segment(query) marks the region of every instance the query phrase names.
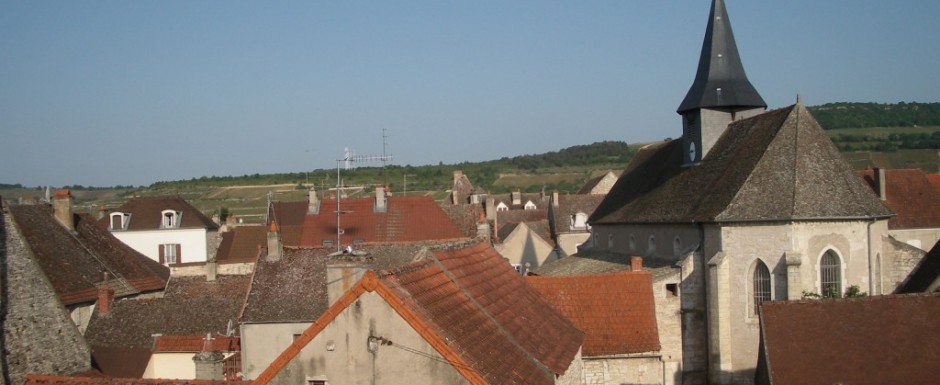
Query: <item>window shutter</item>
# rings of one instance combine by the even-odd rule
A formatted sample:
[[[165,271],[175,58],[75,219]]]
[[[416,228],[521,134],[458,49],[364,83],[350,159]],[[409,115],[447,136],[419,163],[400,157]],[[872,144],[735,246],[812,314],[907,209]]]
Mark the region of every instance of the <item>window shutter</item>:
[[[159,263],[164,264],[165,262],[165,245],[161,244],[160,246],[159,244]]]
[[[177,244],[175,245],[176,251],[176,262],[179,263],[177,264],[182,263],[181,244]]]

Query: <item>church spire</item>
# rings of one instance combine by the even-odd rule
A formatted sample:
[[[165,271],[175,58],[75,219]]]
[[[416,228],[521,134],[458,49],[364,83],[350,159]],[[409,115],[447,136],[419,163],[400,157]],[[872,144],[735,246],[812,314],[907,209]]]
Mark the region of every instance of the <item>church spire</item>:
[[[731,26],[723,0],[713,0],[695,79],[687,94],[677,110],[679,114],[701,108],[714,108],[757,107],[766,108],[766,104],[747,78],[738,53]]]
[[[700,163],[724,132],[730,122],[760,114],[766,109],[766,103],[747,79],[738,52],[723,0],[713,0],[695,80],[677,111],[683,118],[684,165],[694,165]]]

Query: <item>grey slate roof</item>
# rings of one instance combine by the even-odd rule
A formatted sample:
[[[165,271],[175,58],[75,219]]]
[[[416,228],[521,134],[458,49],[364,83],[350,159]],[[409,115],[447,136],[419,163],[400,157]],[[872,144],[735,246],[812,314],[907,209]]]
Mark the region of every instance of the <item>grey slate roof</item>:
[[[723,0],[714,0],[712,5],[695,80],[676,112],[681,113],[701,108],[732,107],[766,107],[767,105],[747,78],[737,49],[727,12]]]
[[[648,146],[640,151],[589,220],[593,224],[642,223],[668,223],[864,219],[889,217],[893,214],[868,190],[804,106],[798,104],[732,123],[699,166],[682,167],[681,139]]]

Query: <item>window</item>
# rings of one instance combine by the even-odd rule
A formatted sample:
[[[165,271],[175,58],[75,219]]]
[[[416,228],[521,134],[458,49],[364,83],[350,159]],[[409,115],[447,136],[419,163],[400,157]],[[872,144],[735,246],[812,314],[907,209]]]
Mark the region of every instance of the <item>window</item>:
[[[636,243],[635,236],[632,234],[630,234],[629,239],[629,247],[630,251],[635,251],[636,247]]]
[[[758,311],[759,304],[763,301],[767,301],[771,300],[771,279],[769,269],[763,261],[756,260],[752,275],[752,301],[751,305],[752,309],[751,314],[756,315]]]
[[[535,204],[530,200],[529,202],[528,200],[524,206],[524,210],[534,210],[537,208]]]
[[[820,295],[825,298],[836,298],[841,297],[842,284],[841,279],[841,260],[834,250],[829,250],[825,252],[820,261]]]
[[[509,208],[505,203],[501,202],[497,205],[496,210],[499,211],[508,211],[509,209]]]
[[[120,212],[115,212],[110,214],[110,230],[126,230],[128,224],[129,214],[125,214]]]
[[[650,254],[654,253],[656,250],[656,240],[654,235],[650,235],[648,239],[648,246],[647,253]]]
[[[182,214],[178,212],[173,210],[163,210],[162,213],[161,228],[178,228],[181,215]]]
[[[159,261],[161,264],[165,264],[169,265],[181,263],[181,244],[161,244],[159,247]]]
[[[572,215],[571,220],[570,227],[573,229],[587,229],[587,213],[579,212],[574,215]]]
[[[331,246],[333,245],[333,241],[331,240],[323,240],[322,243],[323,246]]]

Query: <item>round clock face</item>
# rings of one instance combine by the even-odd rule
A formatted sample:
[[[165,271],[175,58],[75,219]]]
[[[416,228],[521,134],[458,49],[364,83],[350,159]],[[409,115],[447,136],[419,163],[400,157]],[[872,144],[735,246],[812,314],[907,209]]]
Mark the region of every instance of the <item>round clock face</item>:
[[[689,160],[691,161],[695,161],[696,159],[696,146],[694,142],[692,143],[690,143],[689,150]]]

